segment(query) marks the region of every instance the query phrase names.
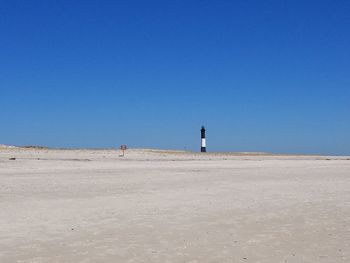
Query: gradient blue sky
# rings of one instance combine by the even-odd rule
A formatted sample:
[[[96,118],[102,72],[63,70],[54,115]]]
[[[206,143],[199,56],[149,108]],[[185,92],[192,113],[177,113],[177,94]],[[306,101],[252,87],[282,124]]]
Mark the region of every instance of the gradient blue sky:
[[[57,147],[118,147],[123,143],[133,147],[153,147],[177,149],[200,150],[200,125],[207,126],[207,143],[209,151],[260,151],[294,153],[350,154],[350,2],[346,0],[302,1],[298,0],[178,1],[64,1],[0,1],[0,143],[18,145],[33,144]]]

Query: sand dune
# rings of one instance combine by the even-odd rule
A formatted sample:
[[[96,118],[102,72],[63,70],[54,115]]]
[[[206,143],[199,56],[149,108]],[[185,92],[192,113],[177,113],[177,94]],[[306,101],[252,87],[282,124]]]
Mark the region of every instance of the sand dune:
[[[16,146],[8,145],[0,144],[0,148],[1,150],[6,149],[11,149],[18,148]]]
[[[177,151],[141,150],[128,150],[125,157],[120,157],[120,152],[112,150],[75,150],[31,149],[0,147],[0,262],[195,262],[350,262],[350,157],[304,156],[281,156],[256,153],[235,154],[231,153],[202,154]]]

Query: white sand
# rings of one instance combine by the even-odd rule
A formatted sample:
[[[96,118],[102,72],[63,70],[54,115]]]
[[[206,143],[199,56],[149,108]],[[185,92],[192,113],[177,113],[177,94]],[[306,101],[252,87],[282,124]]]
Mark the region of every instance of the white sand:
[[[257,156],[240,156],[220,154],[195,154],[176,152],[162,152],[142,150],[129,150],[124,158],[118,157],[119,152],[103,150],[41,150],[16,148],[0,150],[0,262],[219,262],[314,262],[350,262],[350,162],[347,157]],[[8,160],[14,156],[17,160]]]

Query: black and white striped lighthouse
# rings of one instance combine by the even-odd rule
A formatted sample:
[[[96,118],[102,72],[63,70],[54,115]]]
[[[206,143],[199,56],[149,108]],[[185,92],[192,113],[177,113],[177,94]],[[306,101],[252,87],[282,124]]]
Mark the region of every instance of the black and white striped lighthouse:
[[[204,126],[202,126],[201,131],[201,152],[206,152],[206,138],[205,133],[206,131]]]

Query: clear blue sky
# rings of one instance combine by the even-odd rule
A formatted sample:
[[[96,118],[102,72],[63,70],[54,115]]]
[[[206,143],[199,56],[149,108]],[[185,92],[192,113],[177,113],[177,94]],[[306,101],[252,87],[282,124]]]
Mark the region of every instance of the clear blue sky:
[[[57,147],[111,147],[126,143],[131,147],[154,147],[176,149],[200,150],[200,125],[206,125],[208,151],[258,151],[299,153],[350,154],[350,2],[346,0],[332,0],[306,1],[297,0],[179,1],[64,1],[0,1],[0,143],[18,145],[33,144]]]

